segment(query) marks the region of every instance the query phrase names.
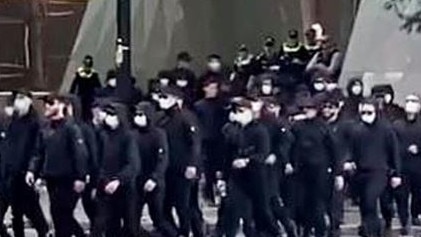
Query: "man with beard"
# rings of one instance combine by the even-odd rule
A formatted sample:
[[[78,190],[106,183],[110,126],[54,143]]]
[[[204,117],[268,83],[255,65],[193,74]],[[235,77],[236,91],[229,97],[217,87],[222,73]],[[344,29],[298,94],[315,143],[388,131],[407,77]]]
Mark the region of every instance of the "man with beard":
[[[267,177],[267,189],[269,197],[269,204],[275,218],[280,221],[282,225],[283,225],[288,237],[292,237],[297,236],[294,223],[290,218],[289,214],[281,197],[283,197],[280,192],[281,184],[286,174],[291,174],[292,170],[292,166],[290,162],[290,149],[293,142],[294,138],[290,131],[289,127],[286,121],[281,118],[281,106],[272,98],[267,98],[261,112],[260,121],[267,127],[270,137],[270,154],[265,161],[267,172],[266,171]]]
[[[363,94],[364,92],[364,86],[362,80],[359,78],[353,78],[349,80],[349,81],[346,88],[347,92],[347,97],[345,100],[343,108],[340,115],[347,119],[353,120],[357,120],[359,117],[359,113],[358,109],[359,105],[362,101],[364,98]]]
[[[101,89],[101,85],[98,74],[93,68],[93,59],[91,55],[86,55],[83,61],[83,66],[78,69],[75,76],[70,89],[70,93],[76,95],[80,98],[82,105],[82,118],[88,122],[92,117],[90,109],[91,105],[93,102],[97,91]]]
[[[389,183],[392,188],[397,188],[402,182],[400,175],[401,168],[397,138],[390,124],[380,117],[376,106],[377,102],[373,99],[366,99],[359,105],[360,122],[354,125],[351,132],[351,137],[349,146],[350,152],[350,160],[344,164],[344,171],[356,170],[356,179],[360,201],[360,207],[362,227],[360,233],[363,236],[373,236],[378,237],[382,236],[381,222],[378,216],[377,203],[380,197],[385,190]]]
[[[25,180],[25,175],[27,170],[35,148],[34,142],[37,138],[40,131],[39,119],[32,104],[32,96],[30,92],[24,90],[20,90],[13,93],[13,106],[14,112],[4,131],[3,142],[1,154],[4,167],[3,172],[7,183],[10,202],[12,209],[13,221],[12,225],[15,237],[24,237],[24,225],[23,216],[26,215],[32,222],[39,236],[45,237],[47,235],[49,228],[39,203],[39,197],[33,186],[26,185]]]
[[[348,148],[347,143],[349,136],[351,126],[351,122],[343,120],[340,116],[340,103],[339,99],[329,94],[323,94],[320,99],[323,100],[322,111],[322,117],[328,125],[329,128],[334,137],[339,155],[337,163],[341,165],[348,153]],[[331,172],[330,179],[330,188],[328,192],[327,199],[328,214],[330,222],[329,236],[333,237],[340,236],[340,225],[343,220],[344,214],[343,204],[345,196],[342,189],[344,188],[344,181],[342,178],[335,180],[335,176]]]
[[[225,109],[225,100],[219,96],[219,83],[215,80],[211,79],[205,82],[203,89],[205,96],[203,99],[195,103],[194,110],[198,118],[202,137],[202,150],[204,157],[204,165],[206,181],[204,193],[204,196],[209,202],[214,203],[214,187],[216,184],[217,179],[216,177],[217,171],[221,171],[223,166],[223,156],[222,152],[223,142],[222,128],[228,119],[228,115]]]
[[[271,212],[269,207],[269,203],[265,181],[265,161],[268,157],[270,153],[270,138],[268,133],[266,127],[259,122],[254,118],[251,101],[242,98],[236,105],[234,118],[239,125],[238,129],[233,129],[231,134],[226,134],[232,138],[230,148],[227,152],[233,155],[225,162],[228,165],[226,174],[228,178],[228,186],[225,210],[226,234],[227,237],[236,237],[238,222],[243,212],[242,207],[237,200],[250,201],[253,212],[253,218],[258,234],[270,236],[280,236],[280,232]]]
[[[36,144],[36,151],[29,164],[25,179],[28,186],[32,187],[35,183],[35,178],[39,177],[46,180],[50,201],[50,207],[56,235],[58,237],[70,237],[75,234],[78,237],[85,236],[82,229],[75,219],[73,215],[74,210],[80,195],[84,191],[87,172],[87,152],[84,139],[79,127],[73,122],[66,117],[64,97],[53,95],[44,99],[45,115],[47,122],[40,132]]]
[[[148,204],[150,214],[154,224],[157,229],[163,236],[176,237],[177,233],[176,229],[164,219],[163,209],[163,205],[165,194],[165,176],[168,165],[168,146],[167,135],[162,129],[158,128],[154,125],[155,119],[155,109],[151,103],[147,102],[140,102],[135,108],[134,114],[132,122],[142,165],[137,176],[136,187],[139,197],[137,204],[136,211],[137,215],[136,220],[140,220],[144,205]]]
[[[402,226],[401,235],[408,235],[410,230],[409,225],[409,196],[412,195],[411,202],[411,214],[413,224],[417,225],[419,221],[418,216],[420,214],[421,194],[421,189],[420,182],[421,174],[420,170],[421,166],[419,148],[421,145],[421,124],[419,120],[419,115],[421,106],[419,97],[415,95],[410,95],[406,97],[405,110],[405,118],[395,121],[394,126],[400,147],[400,152],[402,159],[402,185],[388,195],[389,203],[393,205],[393,199],[395,199],[397,204],[398,214]],[[389,213],[386,213],[386,223],[390,222],[393,212]]]
[[[198,171],[201,153],[201,141],[195,119],[188,113],[182,109],[177,102],[182,100],[183,94],[176,88],[170,87],[163,89],[161,94],[158,99],[159,106],[163,112],[162,116],[157,119],[157,126],[163,129],[167,133],[169,146],[168,148],[169,164],[166,176],[166,183],[171,184],[166,187],[166,195],[164,203],[164,213],[166,220],[171,223],[175,223],[172,213],[172,208],[175,207],[179,220],[178,236],[188,237],[192,226],[195,236],[201,236],[201,223],[194,223],[193,227],[190,223],[197,219],[195,215],[196,211],[191,209],[191,204],[195,195],[193,195],[195,184],[197,182],[199,171]]]
[[[326,195],[329,190],[328,181],[332,173],[337,181],[341,180],[339,165],[339,151],[334,136],[325,123],[318,116],[319,111],[318,102],[313,98],[303,98],[299,104],[305,114],[305,119],[294,124],[292,130],[295,140],[291,149],[292,163],[297,176],[297,186],[301,188],[298,194],[300,206],[299,214],[302,219],[304,229],[303,236],[309,236],[312,229],[314,227],[316,237],[326,236],[326,225],[324,215],[326,212],[325,205]]]
[[[97,192],[97,214],[95,219],[91,236],[96,237],[100,237],[105,233],[106,236],[127,237],[133,237],[138,236],[139,227],[139,223],[136,217],[136,205],[137,197],[135,189],[135,179],[140,167],[140,160],[135,138],[133,133],[129,129],[127,113],[125,106],[117,103],[109,103],[104,110],[106,114],[104,121],[104,125],[99,137],[99,151],[98,160],[99,172],[96,186]]]

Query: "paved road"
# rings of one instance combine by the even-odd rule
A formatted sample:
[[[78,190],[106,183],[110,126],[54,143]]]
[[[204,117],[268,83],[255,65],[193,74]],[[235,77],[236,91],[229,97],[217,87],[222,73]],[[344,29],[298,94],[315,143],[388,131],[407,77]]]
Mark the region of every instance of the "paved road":
[[[359,224],[359,220],[358,209],[354,207],[347,206],[346,209],[345,222],[346,224],[342,226],[342,236],[347,237],[352,237],[356,236],[357,228]],[[216,209],[208,207],[203,207],[205,222],[212,226],[216,223]],[[88,220],[81,207],[79,203],[77,210],[75,210],[75,214],[78,219],[84,226],[88,226]],[[51,218],[48,211],[48,200],[47,196],[44,192],[42,195],[41,201],[43,209],[46,214],[48,221],[50,222]],[[141,224],[147,228],[151,226],[151,222],[146,209],[144,217]],[[399,236],[398,232],[399,228],[399,223],[395,220],[393,227],[393,232],[387,237],[395,237]],[[417,237],[421,237],[421,228],[414,228],[411,236]],[[27,228],[27,237],[36,237],[35,231],[31,228]],[[6,218],[6,224],[10,226],[10,212]],[[244,237],[240,233],[238,237]]]

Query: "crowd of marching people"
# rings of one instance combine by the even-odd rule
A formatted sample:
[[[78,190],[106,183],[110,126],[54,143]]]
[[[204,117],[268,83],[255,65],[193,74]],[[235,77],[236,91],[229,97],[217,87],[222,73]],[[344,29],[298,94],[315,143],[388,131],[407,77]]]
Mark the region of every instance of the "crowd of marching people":
[[[108,71],[105,88],[101,86],[98,74],[93,68],[93,57],[86,56],[82,67],[77,71],[69,95],[52,94],[41,98],[43,107],[41,116],[35,109],[33,95],[25,89],[16,90],[7,102],[1,126],[0,163],[0,216],[4,216],[10,206],[12,211],[12,228],[15,237],[24,237],[24,215],[28,218],[40,237],[49,236],[51,231],[39,203],[38,188],[43,185],[47,187],[55,237],[88,236],[126,237],[143,236],[184,237],[193,236],[235,237],[241,227],[246,237],[277,237],[340,236],[340,227],[344,222],[344,201],[350,199],[359,206],[361,221],[360,236],[379,237],[391,228],[396,204],[403,235],[409,234],[411,225],[420,225],[421,199],[421,125],[419,118],[421,103],[417,95],[407,95],[404,108],[394,104],[394,89],[389,85],[378,85],[371,88],[371,96],[365,97],[363,92],[369,90],[359,78],[350,79],[344,90],[338,86],[342,55],[328,36],[316,38],[316,31],[311,29],[305,32],[306,43],[299,42],[299,31],[290,30],[286,41],[279,46],[273,37],[265,37],[261,53],[252,56],[246,45],[240,45],[233,67],[226,66],[218,54],[208,56],[206,69],[199,77],[191,68],[192,57],[186,52],[178,54],[176,68],[160,71],[155,79],[151,79],[146,94],[133,87],[129,101],[116,98],[117,72]],[[216,227],[210,233],[206,230],[201,205],[202,195],[206,205],[218,207]],[[90,221],[89,234],[81,226],[73,213],[79,199]],[[153,224],[154,232],[147,232],[141,225],[143,210],[147,204]],[[0,226],[0,237],[9,236],[6,227]]]

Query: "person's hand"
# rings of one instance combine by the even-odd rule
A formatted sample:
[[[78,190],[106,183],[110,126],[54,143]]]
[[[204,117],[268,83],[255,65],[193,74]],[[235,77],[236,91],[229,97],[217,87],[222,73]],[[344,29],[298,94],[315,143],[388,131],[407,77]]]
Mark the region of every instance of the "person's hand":
[[[279,71],[280,70],[280,66],[278,65],[273,65],[269,67],[269,70],[272,71]]]
[[[79,194],[83,192],[85,188],[86,185],[84,181],[78,180],[77,179],[74,183],[74,184],[73,188],[75,192]]]
[[[149,192],[151,192],[156,188],[157,184],[154,180],[150,179],[149,179],[145,182],[144,187],[144,191]]]
[[[275,163],[277,159],[277,158],[274,154],[270,154],[266,160],[265,159],[265,164],[270,165],[276,164]]]
[[[185,177],[190,180],[196,178],[197,176],[197,168],[193,166],[188,166],[186,169],[185,173]]]
[[[416,155],[419,154],[419,150],[417,145],[413,144],[414,145],[410,145],[408,148],[408,152],[412,154],[412,155]]]
[[[390,184],[392,188],[396,188],[400,186],[402,183],[402,178],[398,177],[392,177],[390,181]]]
[[[110,195],[114,194],[116,192],[120,185],[120,181],[119,180],[115,180],[110,182],[106,185],[105,190],[105,192]]]
[[[293,168],[292,164],[288,163],[285,165],[285,169],[284,172],[286,175],[290,175],[294,172],[294,168]]]
[[[35,181],[35,176],[33,172],[28,171],[26,174],[25,179],[26,184],[31,187],[34,185]]]
[[[336,176],[335,179],[335,187],[337,191],[342,191],[344,189],[345,183],[344,178],[341,176]]]
[[[245,168],[248,164],[249,160],[247,159],[241,158],[239,159],[235,159],[232,164],[235,169],[240,169]]]
[[[343,166],[343,170],[346,171],[352,171],[356,169],[357,168],[355,163],[353,162],[345,162]]]

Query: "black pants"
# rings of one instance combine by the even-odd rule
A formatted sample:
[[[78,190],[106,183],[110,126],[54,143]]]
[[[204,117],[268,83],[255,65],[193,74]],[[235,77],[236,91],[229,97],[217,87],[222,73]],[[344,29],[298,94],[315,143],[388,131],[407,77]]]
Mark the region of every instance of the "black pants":
[[[373,171],[369,172],[361,172],[356,174],[356,183],[358,188],[358,192],[360,201],[360,209],[361,217],[362,229],[365,234],[369,236],[380,236],[381,232],[381,222],[378,215],[377,203],[380,197],[384,191],[386,187],[388,182],[388,178],[386,172],[378,171]]]
[[[80,236],[84,236],[83,230],[79,224],[74,217],[73,213],[79,198],[79,194],[75,193],[73,189],[73,185],[74,181],[65,179],[47,179],[47,187],[50,199],[50,210],[55,229],[55,237],[70,237],[74,235],[78,237]]]
[[[409,188],[406,190],[409,191],[410,195],[408,193],[407,197],[411,195],[411,202],[410,207],[411,217],[413,218],[417,218],[421,213],[421,172],[409,172],[407,178],[408,176],[408,182]]]
[[[106,237],[133,237],[138,236],[140,222],[136,219],[137,215],[136,216],[137,211],[136,206],[137,196],[134,185],[126,184],[128,185],[120,185],[120,186],[113,195],[109,195],[104,192],[103,187],[99,188],[97,194],[97,213],[92,230],[91,237],[101,237],[105,234]]]
[[[166,193],[164,201],[164,214],[166,221],[176,226],[172,212],[172,208],[174,207],[176,211],[179,221],[178,234],[184,236],[189,236],[191,225],[191,212],[190,203],[193,181],[185,179],[184,175],[176,172],[168,171],[166,177]]]
[[[256,231],[260,234],[266,234],[269,236],[275,236],[279,235],[279,229],[270,209],[269,204],[269,197],[265,183],[266,179],[265,174],[265,166],[253,164],[244,170],[240,171],[232,176],[228,182],[228,194],[226,208],[227,213],[226,222],[226,233],[227,237],[235,236],[237,229],[239,216],[241,215],[241,211],[239,208],[238,201],[242,199],[249,200],[251,204],[253,213],[253,218],[256,227]]]
[[[39,196],[34,189],[30,187],[25,183],[25,179],[23,175],[19,175],[12,178],[11,183],[10,189],[11,193],[11,203],[13,219],[12,225],[13,227],[14,236],[19,237],[24,237],[24,225],[23,216],[26,215],[32,223],[38,234],[38,236],[45,236],[48,232],[49,228],[46,220],[39,203]]]
[[[221,170],[222,164],[222,160],[223,154],[221,153],[222,149],[221,141],[210,140],[212,141],[206,141],[202,144],[204,155],[204,171],[206,183],[205,184],[204,194],[204,198],[214,203],[214,187],[217,181],[216,172]]]
[[[299,216],[303,218],[304,232],[308,235],[312,228],[315,228],[315,237],[324,236],[326,232],[326,223],[324,217],[325,212],[326,214],[326,207],[325,202],[328,190],[329,181],[327,168],[323,167],[304,167],[298,171],[297,184],[297,189],[300,189],[299,196]]]
[[[344,217],[344,206],[345,194],[343,190],[338,191],[335,187],[335,178],[332,174],[330,177],[329,187],[329,191],[328,193],[326,206],[327,206],[328,215],[330,222],[330,228],[331,234],[338,233],[340,229],[340,225]]]
[[[395,189],[388,185],[387,187],[381,196],[380,200],[380,204],[381,212],[382,216],[385,221],[387,228],[391,228],[392,220],[395,214],[394,201],[397,205],[398,216],[402,226],[407,226],[409,218],[409,185],[408,181],[405,177],[401,186],[400,186]]]
[[[2,193],[0,196],[0,237],[10,237],[10,235],[8,234],[6,226],[2,223],[4,223],[4,218],[7,211],[9,207],[9,202],[7,198],[5,198],[5,194]]]
[[[92,225],[95,219],[96,213],[96,206],[94,198],[92,196],[92,192],[94,188],[93,184],[91,183],[89,184],[87,184],[85,189],[83,193],[82,194],[81,199],[84,210],[91,224]]]
[[[203,229],[204,225],[203,214],[200,208],[199,203],[199,184],[198,182],[194,182],[192,187],[190,201],[191,219],[191,223],[190,221],[192,232],[194,237],[202,237],[204,236]]]
[[[139,181],[137,191],[138,189],[139,199],[137,203],[137,213],[136,220],[140,220],[142,216],[143,208],[146,203],[149,208],[149,212],[154,225],[163,236],[173,237],[177,237],[177,231],[164,217],[163,208],[165,193],[165,187],[164,182],[158,182],[157,187],[153,191],[149,193],[144,191],[143,188],[145,181]]]

